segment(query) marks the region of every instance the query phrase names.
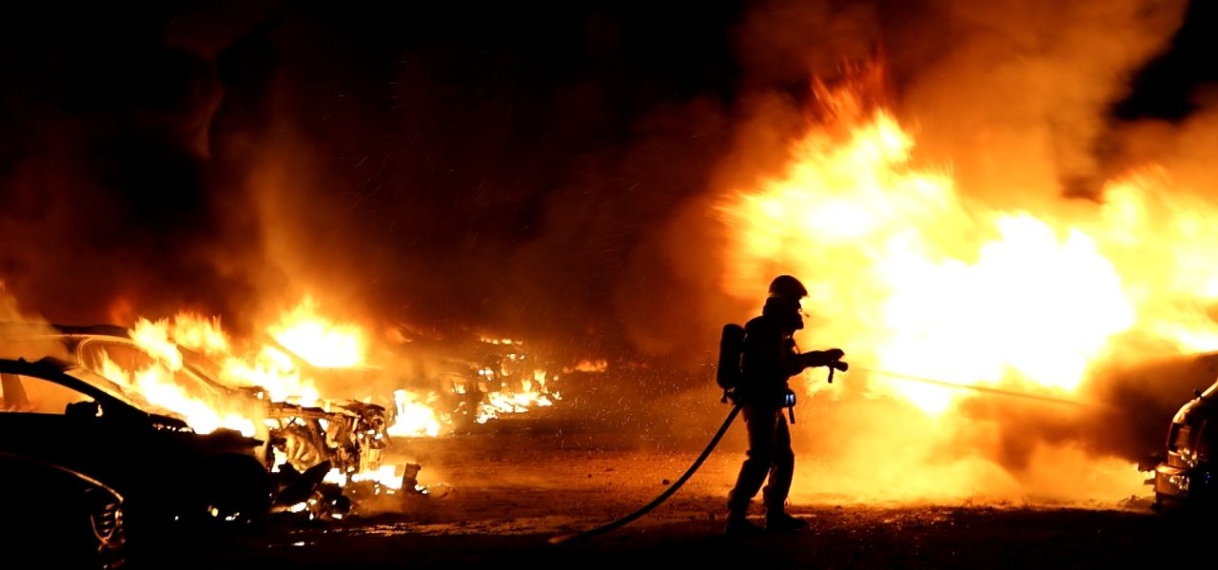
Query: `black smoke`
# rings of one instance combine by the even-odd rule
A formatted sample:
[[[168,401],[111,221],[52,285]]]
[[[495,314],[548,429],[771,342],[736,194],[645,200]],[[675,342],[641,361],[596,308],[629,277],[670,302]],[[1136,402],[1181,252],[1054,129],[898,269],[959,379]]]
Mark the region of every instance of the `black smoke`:
[[[680,205],[706,188],[706,177],[729,140],[728,120],[739,76],[730,33],[744,6],[735,2],[700,3],[656,9],[642,3],[491,3],[171,2],[83,7],[45,2],[37,12],[5,18],[4,67],[10,89],[3,108],[1,167],[0,278],[25,309],[59,322],[121,321],[189,309],[216,315],[236,328],[309,292],[350,316],[438,329],[471,327],[560,341],[574,354],[630,353],[617,300],[638,295],[664,299],[681,313],[682,286],[652,251],[657,232]]]

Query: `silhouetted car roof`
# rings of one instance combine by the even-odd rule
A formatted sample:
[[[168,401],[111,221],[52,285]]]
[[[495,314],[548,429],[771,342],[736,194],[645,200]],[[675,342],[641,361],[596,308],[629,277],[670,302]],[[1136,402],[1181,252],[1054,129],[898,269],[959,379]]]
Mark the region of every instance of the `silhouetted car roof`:
[[[71,361],[53,356],[46,356],[37,360],[15,359],[0,359],[0,372],[41,375],[51,373],[61,373],[64,377],[57,379],[58,383],[102,401],[116,402],[123,407],[163,419],[184,422],[184,418],[177,414],[147,401],[137,394],[123,388],[114,382]]]

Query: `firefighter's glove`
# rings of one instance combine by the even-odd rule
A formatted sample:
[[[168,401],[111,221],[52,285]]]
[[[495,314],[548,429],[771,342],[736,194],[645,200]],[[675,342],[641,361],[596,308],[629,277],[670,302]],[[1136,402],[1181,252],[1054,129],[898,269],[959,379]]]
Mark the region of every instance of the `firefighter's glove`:
[[[836,361],[832,363],[831,362],[830,366],[835,369],[839,371],[844,372],[848,371],[849,366],[847,362],[841,361]]]

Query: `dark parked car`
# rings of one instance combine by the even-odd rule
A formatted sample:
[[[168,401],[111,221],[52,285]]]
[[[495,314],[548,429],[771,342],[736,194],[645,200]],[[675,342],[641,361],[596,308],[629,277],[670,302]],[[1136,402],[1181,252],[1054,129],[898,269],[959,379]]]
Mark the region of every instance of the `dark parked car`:
[[[1218,467],[1216,454],[1218,449],[1218,381],[1204,391],[1196,390],[1193,399],[1183,404],[1174,416],[1168,430],[1165,452],[1154,469],[1153,481],[1156,510],[1176,512],[1198,510],[1210,511],[1218,506]]]
[[[271,493],[269,475],[255,455],[263,442],[224,428],[205,435],[194,432],[181,418],[121,390],[117,385],[69,361],[51,357],[35,360],[0,358],[0,451],[45,461],[85,474],[112,487],[124,497],[128,533],[131,538],[182,528],[247,528],[263,521],[269,510]]]
[[[6,453],[0,453],[0,489],[5,495],[0,507],[0,518],[7,522],[0,524],[0,551],[7,557],[14,557],[22,552],[27,559],[33,556],[41,567],[107,570],[119,568],[128,561],[123,515],[123,498],[118,492],[97,480],[67,468],[43,461]],[[47,545],[31,552],[31,545]]]

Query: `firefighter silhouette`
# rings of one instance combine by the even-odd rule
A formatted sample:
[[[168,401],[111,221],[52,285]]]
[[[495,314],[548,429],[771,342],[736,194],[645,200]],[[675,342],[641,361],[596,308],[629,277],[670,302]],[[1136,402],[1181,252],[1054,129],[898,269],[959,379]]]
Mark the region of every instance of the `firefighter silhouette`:
[[[831,366],[845,370],[844,351],[835,348],[821,351],[799,352],[792,335],[804,327],[801,300],[809,293],[799,280],[789,275],[781,275],[771,282],[762,314],[746,322],[743,352],[741,359],[742,384],[733,391],[733,398],[740,408],[746,425],[748,448],[733,489],[729,492],[727,535],[750,535],[765,532],[790,532],[806,527],[808,523],[787,513],[786,504],[793,478],[795,462],[787,416],[794,404],[794,394],[789,387],[789,379],[810,367]],[[765,512],[765,528],[748,521],[747,515],[750,504],[761,490]]]

